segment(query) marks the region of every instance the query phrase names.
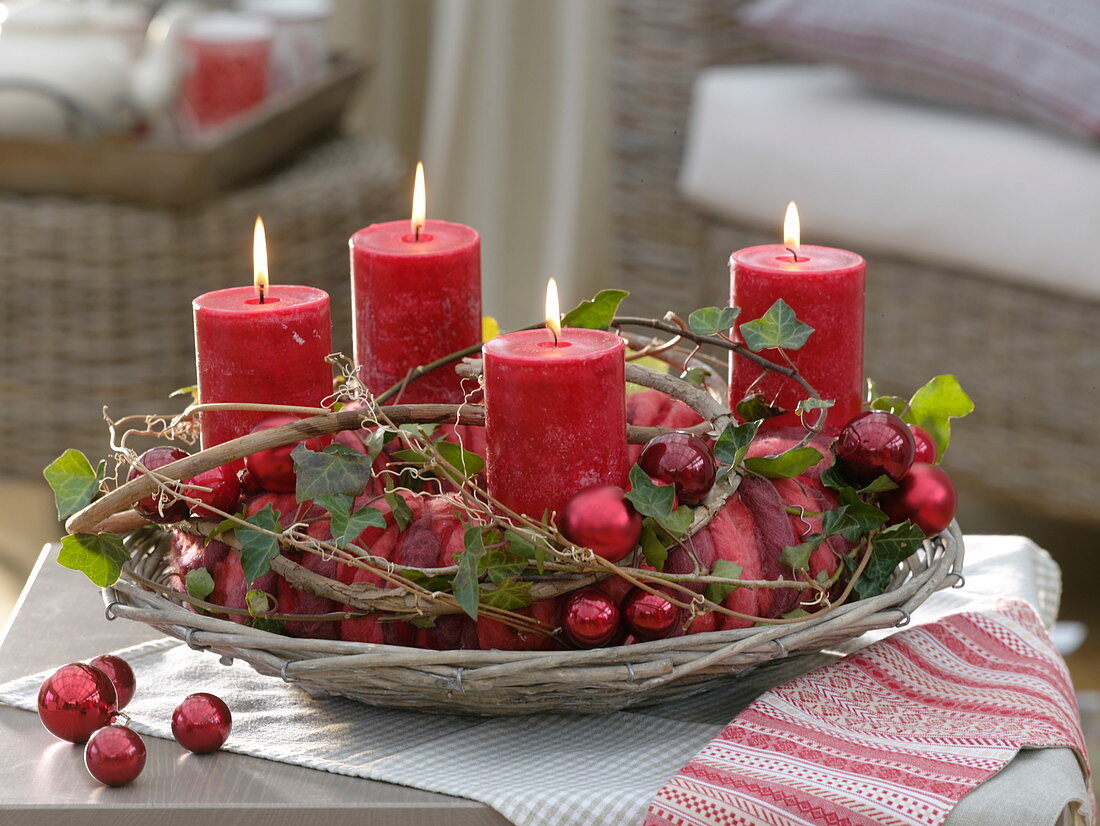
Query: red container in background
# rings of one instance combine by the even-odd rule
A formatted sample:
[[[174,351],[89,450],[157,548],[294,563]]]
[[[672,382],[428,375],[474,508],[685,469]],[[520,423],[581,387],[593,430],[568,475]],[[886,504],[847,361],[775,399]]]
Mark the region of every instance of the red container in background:
[[[186,133],[195,134],[220,125],[253,108],[268,97],[271,53],[274,29],[271,22],[261,17],[226,12],[205,15],[195,20],[188,28],[181,41],[183,60],[179,106],[180,127]]]

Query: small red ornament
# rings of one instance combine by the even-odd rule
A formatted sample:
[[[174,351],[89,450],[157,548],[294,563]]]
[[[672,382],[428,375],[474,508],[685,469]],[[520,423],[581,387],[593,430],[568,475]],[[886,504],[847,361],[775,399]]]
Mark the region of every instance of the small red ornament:
[[[565,537],[577,545],[589,548],[598,555],[613,562],[620,560],[636,547],[640,539],[642,527],[642,518],[625,498],[624,490],[616,486],[592,486],[577,493],[568,501],[559,519],[559,527]]]
[[[174,738],[183,746],[194,753],[205,753],[212,752],[220,748],[228,738],[232,727],[232,716],[228,707],[220,698],[208,693],[197,693],[187,696],[174,711],[171,726]]]
[[[246,469],[241,469],[238,474],[238,477],[242,493],[245,495],[252,495],[261,492],[263,489],[258,480]]]
[[[117,713],[117,700],[115,688],[107,674],[92,666],[82,663],[71,663],[60,668],[43,682],[38,695],[38,713],[45,728],[57,737],[75,743],[81,743],[87,740],[94,731],[110,723]]]
[[[85,750],[85,765],[90,774],[101,783],[114,787],[126,785],[138,777],[143,769],[146,761],[146,748],[143,740],[138,734],[125,726],[117,725],[108,725],[95,732],[88,741]]]
[[[287,445],[258,452],[245,457],[247,470],[262,488],[274,493],[294,493],[296,486],[296,477],[293,460],[291,454],[297,443]],[[289,414],[277,414],[264,419],[251,429],[250,433],[254,433],[300,420],[301,417]],[[325,440],[318,437],[303,441],[311,451],[322,451],[325,445]]]
[[[177,522],[186,517],[188,513],[188,504],[159,490],[135,502],[133,506],[136,511],[147,519],[161,523]],[[187,452],[181,449],[164,446],[158,446],[145,451],[138,459],[148,470],[154,470],[188,456]],[[143,475],[137,468],[131,468],[127,476],[127,481],[131,481]]]
[[[658,436],[646,443],[637,462],[651,478],[674,484],[679,501],[694,506],[703,500],[715,482],[717,468],[713,452],[707,443],[698,437],[684,433],[671,433]]]
[[[937,453],[934,441],[930,435],[921,427],[914,425],[909,425],[913,434],[915,443],[915,448],[914,461],[932,464],[936,464]]]
[[[865,411],[852,418],[841,431],[834,445],[838,465],[846,477],[855,483],[868,484],[884,474],[896,482],[904,476],[914,460],[915,444],[913,434],[908,425],[894,414],[880,411]]]
[[[898,488],[880,493],[878,505],[890,518],[890,523],[894,524],[909,520],[919,527],[929,537],[944,531],[954,517],[957,509],[957,492],[948,475],[939,467],[925,463],[914,463],[907,474],[898,482]]]
[[[567,638],[578,646],[586,648],[596,647],[607,644],[618,633],[621,614],[619,608],[609,596],[593,588],[585,588],[572,593],[567,599],[563,608],[562,619],[562,629]]]
[[[124,709],[130,702],[134,694],[136,685],[134,673],[126,661],[114,655],[107,654],[98,656],[91,660],[89,664],[106,674],[114,686],[116,691],[117,706],[119,710]]]
[[[639,638],[648,640],[666,637],[674,631],[681,622],[681,609],[663,596],[635,588],[625,598],[621,607],[624,623],[627,629]]]
[[[208,508],[212,508],[228,513],[234,513],[241,496],[241,484],[237,473],[232,467],[223,465],[186,480],[188,484],[192,484],[210,490],[189,489],[185,491],[188,496],[201,501],[204,505],[192,505],[191,512],[193,516],[220,519],[220,515]]]

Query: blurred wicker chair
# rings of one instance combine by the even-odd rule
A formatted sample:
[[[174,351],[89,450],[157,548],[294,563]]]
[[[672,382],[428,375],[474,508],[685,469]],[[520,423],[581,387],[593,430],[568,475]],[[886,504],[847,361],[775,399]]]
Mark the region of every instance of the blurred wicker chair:
[[[948,458],[949,469],[961,481],[1045,515],[1100,525],[1100,431],[1096,426],[1100,400],[1100,305],[1094,301],[869,253],[866,369],[886,392],[907,393],[937,373],[956,372],[978,406]],[[659,313],[671,308],[681,310],[728,302],[727,258],[735,248],[774,241],[774,229],[728,225],[696,211],[678,195],[676,185],[695,76],[705,67],[777,59],[737,27],[734,13],[744,0],[615,0],[613,196],[615,274],[621,286],[632,291],[633,311]]]

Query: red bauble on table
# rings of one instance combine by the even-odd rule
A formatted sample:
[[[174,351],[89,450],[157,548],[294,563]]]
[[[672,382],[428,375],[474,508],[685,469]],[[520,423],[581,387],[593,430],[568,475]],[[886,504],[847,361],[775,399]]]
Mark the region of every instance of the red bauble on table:
[[[706,442],[694,435],[683,433],[671,433],[658,436],[648,442],[641,452],[638,463],[645,472],[656,481],[663,481],[674,485],[679,500],[684,504],[695,505],[702,501],[713,486],[716,476],[716,464],[713,452]]]
[[[37,700],[39,717],[46,729],[60,739],[75,743],[81,743],[87,740],[93,732],[111,722],[117,714],[117,697],[115,688],[107,674],[92,666],[82,663],[71,663],[60,668],[42,683]]]
[[[559,520],[559,528],[569,541],[592,550],[598,555],[613,562],[620,560],[636,547],[640,539],[642,524],[642,518],[625,498],[623,488],[608,485],[589,487],[575,494],[567,503]]]
[[[914,461],[915,444],[913,434],[908,425],[896,415],[879,411],[865,411],[852,418],[841,431],[834,445],[838,466],[848,479],[859,484],[868,484],[884,474],[896,482],[904,476]]]
[[[187,696],[174,711],[171,724],[173,736],[182,746],[195,753],[208,753],[219,749],[228,738],[232,727],[232,716],[228,707],[220,698],[208,693],[198,693]]]
[[[143,740],[138,734],[125,726],[117,725],[108,725],[95,732],[88,741],[85,750],[85,765],[90,774],[98,781],[108,786],[123,786],[133,781],[143,770],[146,760],[146,748]]]
[[[915,443],[915,448],[914,461],[932,464],[936,464],[937,452],[934,441],[928,432],[916,425],[909,425],[913,434]]]
[[[593,588],[585,588],[570,594],[567,598],[562,611],[562,630],[566,637],[575,644],[584,648],[598,647],[611,641],[619,631],[620,610],[613,600],[606,594]]]
[[[221,519],[221,514],[215,513],[213,509],[226,513],[234,513],[241,496],[241,483],[236,471],[230,465],[223,465],[200,474],[187,480],[188,483],[210,490],[186,489],[186,493],[189,497],[200,500],[204,505],[192,505],[191,514],[197,517]]]
[[[119,710],[124,709],[130,702],[135,692],[136,684],[134,673],[128,663],[123,658],[108,654],[97,656],[88,663],[106,674],[111,681],[116,691],[117,706]]]
[[[247,470],[264,490],[279,493],[294,493],[296,486],[296,477],[293,460],[291,454],[298,443],[293,443],[251,454],[245,458]],[[278,414],[264,419],[251,429],[249,433],[254,433],[300,420],[301,417],[289,414]],[[302,440],[311,451],[322,451],[326,441],[320,437]]]
[[[679,624],[681,619],[681,609],[670,602],[666,597],[636,588],[624,598],[621,608],[624,622],[629,631],[641,639],[648,640],[663,638],[671,634]]]
[[[159,490],[135,502],[133,506],[136,511],[150,521],[168,523],[180,521],[188,515],[188,504]],[[139,458],[140,463],[149,470],[154,470],[188,456],[187,452],[181,449],[164,446],[158,446],[145,451]],[[131,481],[143,475],[137,468],[131,468],[127,476],[127,481]]]
[[[898,488],[880,494],[878,505],[889,517],[892,525],[909,519],[928,536],[936,535],[945,529],[954,518],[957,508],[957,492],[948,475],[937,466],[925,463],[915,463],[899,482]]]

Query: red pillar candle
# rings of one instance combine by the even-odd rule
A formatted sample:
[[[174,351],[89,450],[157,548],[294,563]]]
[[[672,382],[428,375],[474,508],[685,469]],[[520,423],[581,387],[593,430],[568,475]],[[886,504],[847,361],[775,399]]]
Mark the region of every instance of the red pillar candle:
[[[483,348],[487,451],[487,481],[490,495],[513,510],[538,519],[547,511],[560,512],[573,494],[592,485],[626,485],[628,469],[625,404],[625,347],[621,338],[607,331],[565,328],[556,344],[550,331],[538,329],[505,334],[486,343]]]
[[[370,225],[351,236],[351,274],[354,315],[354,352],[360,378],[371,392],[377,395],[400,381],[414,368],[481,342],[480,236],[474,229],[461,224],[424,219],[422,208],[422,170],[418,168],[413,220]],[[399,397],[403,403],[460,403],[465,399],[461,380],[451,364],[435,370],[409,383]]]
[[[794,221],[787,220],[786,244],[755,246],[731,254],[731,304],[742,309],[736,326],[761,317],[781,298],[792,308],[799,319],[815,329],[801,349],[786,351],[796,368],[822,398],[836,402],[828,412],[826,432],[835,433],[860,410],[863,390],[863,360],[865,260],[856,253],[834,248],[798,245],[797,213],[790,208]],[[774,372],[766,371],[747,359],[731,353],[730,378],[730,405],[733,410],[747,395],[760,393],[766,403],[792,411],[807,392],[794,381]],[[766,420],[763,429],[769,432],[800,426],[799,417],[791,413]],[[782,355],[767,349],[761,355],[783,364]],[[812,422],[818,413],[810,413],[807,420]],[[735,326],[734,340],[741,342]]]
[[[266,283],[266,260],[257,261],[256,286],[224,289],[200,295],[193,302],[199,401],[203,403],[231,402],[318,406],[333,390],[331,365],[324,360],[332,351],[329,295],[313,287]],[[207,411],[200,413],[203,449],[246,434],[271,413],[239,411]],[[256,251],[259,260],[262,243],[262,225],[258,221]]]

